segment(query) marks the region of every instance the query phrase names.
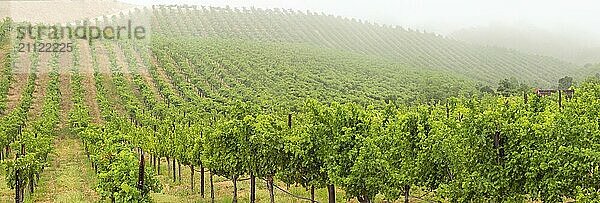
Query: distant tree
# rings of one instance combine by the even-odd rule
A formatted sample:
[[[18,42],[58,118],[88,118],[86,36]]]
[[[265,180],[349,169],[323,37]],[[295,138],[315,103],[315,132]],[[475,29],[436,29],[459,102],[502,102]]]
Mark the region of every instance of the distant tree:
[[[573,78],[568,76],[566,76],[564,77],[560,79],[559,78],[558,84],[558,88],[561,89],[569,89],[573,84]]]
[[[484,94],[493,94],[491,95],[495,94],[495,91],[488,85],[483,86],[478,88],[481,93]]]
[[[498,87],[497,92],[502,95],[505,96],[509,96],[513,95],[520,94],[524,91],[526,91],[530,88],[525,84],[519,83],[519,82],[516,78],[512,77],[511,78],[502,80],[498,83]]]

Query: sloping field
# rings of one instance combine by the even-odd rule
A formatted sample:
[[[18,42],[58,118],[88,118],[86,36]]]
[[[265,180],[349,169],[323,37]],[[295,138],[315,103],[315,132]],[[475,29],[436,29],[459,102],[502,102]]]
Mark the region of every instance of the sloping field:
[[[186,36],[229,38],[236,38],[265,41],[307,43],[319,46],[350,51],[361,54],[383,56],[394,60],[400,63],[423,69],[448,71],[477,80],[495,84],[501,78],[515,77],[530,84],[545,85],[553,84],[560,78],[572,72],[575,65],[550,57],[525,54],[512,50],[494,47],[476,46],[446,38],[432,33],[426,33],[394,26],[365,23],[359,20],[314,13],[279,9],[271,10],[240,8],[229,8],[186,6],[157,6],[153,9],[145,9],[132,15],[151,16],[153,33],[158,35],[173,36],[181,35]]]

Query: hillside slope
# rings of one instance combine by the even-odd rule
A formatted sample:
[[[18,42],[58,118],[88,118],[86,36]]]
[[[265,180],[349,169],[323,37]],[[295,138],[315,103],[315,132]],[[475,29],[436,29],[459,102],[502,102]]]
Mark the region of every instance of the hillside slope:
[[[206,39],[171,37],[173,38],[154,38],[153,43],[153,53],[160,66],[168,70],[178,68],[185,70],[186,74],[172,76],[174,81],[181,80],[191,82],[197,91],[208,97],[225,102],[229,100],[240,100],[285,107],[298,105],[307,98],[313,98],[323,101],[355,102],[366,104],[373,104],[388,101],[398,101],[404,103],[437,101],[452,96],[473,94],[475,85],[466,79],[446,73],[409,68],[390,60],[373,57],[367,57],[350,52],[333,50],[302,44],[255,42],[240,40]]]
[[[525,54],[508,49],[471,45],[433,34],[409,30],[398,27],[365,23],[359,20],[331,16],[327,15],[286,10],[272,10],[204,7],[188,6],[156,6],[135,11],[132,18],[140,17],[152,19],[152,29],[155,35],[174,36],[191,36],[247,39],[265,41],[306,43],[329,48],[345,50],[366,55],[373,55],[385,57],[408,66],[433,70],[444,70],[459,74],[480,81],[494,84],[501,78],[515,77],[528,83],[546,86],[553,84],[561,77],[567,74],[576,66],[550,57]]]

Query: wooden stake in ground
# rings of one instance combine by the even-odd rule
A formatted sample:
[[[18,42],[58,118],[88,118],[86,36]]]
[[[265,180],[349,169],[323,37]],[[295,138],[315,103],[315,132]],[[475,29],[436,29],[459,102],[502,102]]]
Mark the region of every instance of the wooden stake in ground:
[[[139,172],[138,181],[138,190],[140,190],[140,192],[143,192],[145,167],[145,161],[143,149],[140,154]],[[144,194],[142,193],[142,195],[146,195]]]
[[[411,186],[409,185],[405,185],[404,188],[404,203],[409,203],[409,199],[410,191]]]
[[[19,194],[20,190],[20,186],[19,181],[20,183],[19,176],[19,171],[18,167],[15,171],[15,202],[17,203],[21,203],[20,199],[21,195]],[[15,162],[19,157],[19,153],[16,153],[15,158]]]
[[[268,176],[266,179],[268,190],[269,190],[270,202],[273,203],[275,202],[274,197],[273,181],[273,177],[272,176]]]
[[[212,171],[209,172],[210,182],[210,186],[211,190],[210,188],[211,196],[211,203],[214,203],[215,202],[214,191],[213,176],[213,175]]]
[[[251,171],[250,174],[250,202],[253,203],[255,202],[255,193],[256,189],[255,178],[254,174]]]
[[[232,179],[233,185],[233,196],[232,203],[237,203],[238,198],[237,195],[237,179],[238,179],[237,175],[233,175]]]
[[[34,175],[32,174],[30,174],[29,177],[29,186],[30,194],[33,194],[34,192],[34,177],[33,179]],[[37,138],[37,133],[35,133],[34,136],[34,138],[38,139]],[[22,151],[24,152],[25,149],[23,147]]]
[[[191,175],[190,179],[191,183],[191,190],[193,194],[194,191],[194,172],[195,174],[194,169],[194,165],[192,164],[190,164],[190,169]]]
[[[562,91],[560,90],[558,90],[559,94],[559,98],[558,102],[559,104],[559,108],[562,109]]]
[[[171,159],[173,160],[172,164],[173,170],[172,168],[173,176],[173,182],[176,182],[176,160],[175,158]]]
[[[315,190],[314,186],[311,186],[310,190],[311,198],[311,203],[314,203],[315,201]]]
[[[329,184],[327,187],[328,189],[328,193],[329,203],[334,203],[336,202],[335,197],[335,186],[333,184]]]
[[[199,162],[200,170],[200,177],[201,181],[200,186],[200,190],[202,198],[206,197],[205,196],[204,191],[205,191],[205,187],[204,178],[205,178],[204,171],[205,173],[204,168],[202,162],[202,161]],[[203,138],[203,133],[201,130],[200,134],[200,138]],[[211,183],[212,181],[212,176],[211,178]],[[212,188],[212,185],[211,186]]]
[[[201,181],[200,188],[202,198],[206,197],[205,196],[205,188],[204,177],[205,179],[204,172],[205,174],[204,168],[201,162],[200,163],[200,171],[201,169],[200,174],[201,172],[200,177]],[[212,185],[211,186],[212,188]]]

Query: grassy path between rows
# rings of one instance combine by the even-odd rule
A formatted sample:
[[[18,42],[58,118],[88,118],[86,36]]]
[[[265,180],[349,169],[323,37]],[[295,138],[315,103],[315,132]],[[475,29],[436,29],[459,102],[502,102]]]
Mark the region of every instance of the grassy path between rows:
[[[96,181],[94,172],[90,167],[90,163],[86,157],[81,143],[79,140],[69,136],[58,136],[55,141],[55,153],[50,155],[50,166],[42,173],[38,189],[30,200],[34,202],[98,202],[99,197],[94,190],[94,185]],[[69,134],[66,132],[63,134]]]

